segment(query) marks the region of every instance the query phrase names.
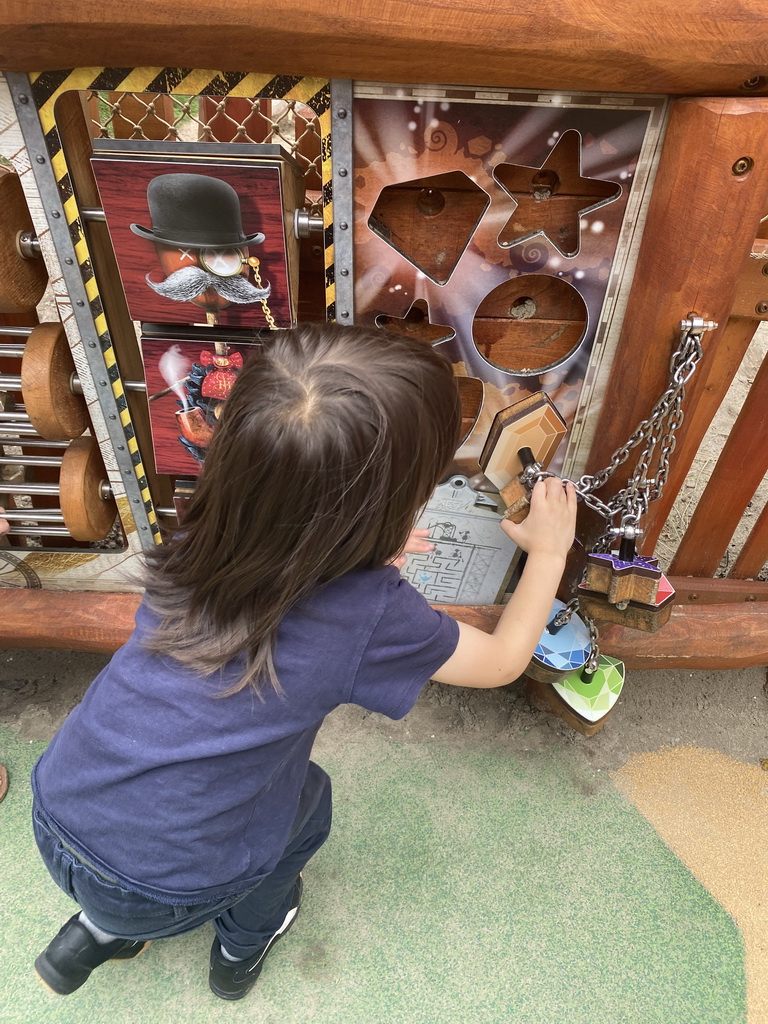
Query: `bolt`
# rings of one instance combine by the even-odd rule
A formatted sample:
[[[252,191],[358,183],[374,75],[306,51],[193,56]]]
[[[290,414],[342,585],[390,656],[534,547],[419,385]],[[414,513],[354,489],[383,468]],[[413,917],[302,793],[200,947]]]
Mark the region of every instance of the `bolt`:
[[[36,162],[40,164],[44,164],[45,162],[45,157],[41,155],[37,155],[35,159],[36,159]]]
[[[754,91],[765,87],[766,82],[766,78],[762,76],[754,76],[742,82],[740,89],[744,91]]]
[[[339,225],[340,230],[347,230],[349,226],[347,222],[341,222]]]
[[[688,596],[689,601],[697,601],[699,597],[698,593],[690,593]]]
[[[74,262],[72,258],[70,257],[66,257],[64,261],[66,265],[72,265]]]
[[[349,275],[349,270],[345,268],[340,271],[340,275],[344,277],[350,276]]]
[[[29,101],[29,97],[25,94],[20,94],[18,98],[19,103],[23,105],[27,105]]]
[[[758,315],[763,315],[768,314],[768,301],[764,301],[759,302],[755,307],[755,310]]]
[[[90,341],[88,344],[88,346],[92,348],[96,348],[97,346],[96,342],[94,341]]]
[[[732,174],[736,176],[742,176],[751,171],[754,165],[753,159],[749,157],[742,157],[735,161],[732,167]]]
[[[346,177],[348,173],[347,169],[345,168],[340,168],[338,172],[339,176],[342,177]]]
[[[341,108],[337,110],[337,117],[341,119],[342,119],[346,118],[347,114],[347,110],[343,108]]]
[[[745,601],[748,602],[754,602],[757,600],[756,595],[752,594],[745,596]]]
[[[100,380],[99,382],[100,386],[107,386],[107,383],[109,383],[105,380]]]
[[[83,300],[78,300],[77,299],[76,304],[79,307],[83,307],[85,303],[84,302]]]
[[[341,317],[345,319],[349,317],[349,311],[346,311],[346,310],[341,312]]]
[[[109,419],[113,421],[117,419],[116,415],[114,414],[109,414]]]

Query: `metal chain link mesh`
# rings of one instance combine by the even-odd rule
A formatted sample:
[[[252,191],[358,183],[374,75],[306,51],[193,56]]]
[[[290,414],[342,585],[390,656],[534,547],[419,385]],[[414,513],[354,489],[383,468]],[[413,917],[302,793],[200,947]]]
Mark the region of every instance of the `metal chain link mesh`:
[[[322,213],[321,133],[317,117],[311,108],[297,100],[221,97],[197,95],[184,96],[167,93],[146,93],[90,91],[84,94],[89,115],[91,135],[95,138],[126,139],[174,142],[209,142],[278,144],[304,169],[307,198],[305,205],[313,215]]]

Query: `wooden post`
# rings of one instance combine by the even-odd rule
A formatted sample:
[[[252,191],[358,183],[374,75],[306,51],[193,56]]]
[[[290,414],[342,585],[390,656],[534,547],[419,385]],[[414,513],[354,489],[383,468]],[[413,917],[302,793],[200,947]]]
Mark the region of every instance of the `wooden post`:
[[[673,106],[638,259],[635,278],[587,469],[591,473],[608,465],[612,452],[628,438],[637,424],[646,418],[667,384],[670,355],[678,343],[678,322],[692,312],[720,323],[719,331],[703,336],[704,355],[687,390],[687,409],[695,411],[701,402],[702,414],[683,423],[674,455],[674,476],[665,491],[663,510],[653,505],[643,526],[654,539],[694,457],[707,426],[740,360],[754,325],[739,324],[726,331],[735,286],[768,202],[768,100],[720,99],[679,99]],[[614,492],[625,482],[637,459],[631,457],[600,493],[601,497]],[[741,159],[752,161],[741,174]],[[651,549],[646,540],[642,547],[648,553]]]

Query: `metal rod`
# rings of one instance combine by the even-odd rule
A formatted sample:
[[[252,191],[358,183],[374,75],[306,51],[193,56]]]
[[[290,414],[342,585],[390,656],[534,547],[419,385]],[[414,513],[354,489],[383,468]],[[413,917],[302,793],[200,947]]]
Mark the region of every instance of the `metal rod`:
[[[45,525],[47,526],[29,527],[12,527],[6,534],[12,536],[48,536],[71,537],[66,527],[53,525]]]
[[[71,441],[53,441],[41,439],[35,435],[35,439],[8,439],[0,436],[0,447],[15,447],[22,446],[32,448],[68,449]],[[88,433],[83,436],[90,436]]]
[[[156,510],[159,515],[173,517],[177,517],[177,513],[175,508],[171,507],[158,507]]]
[[[13,390],[17,391],[21,390],[21,379],[20,375],[0,375],[0,390]]]
[[[147,386],[145,381],[123,381],[123,387],[125,392],[142,392],[146,394]],[[72,373],[70,377],[70,389],[73,394],[78,395],[83,395],[82,385],[79,377],[76,373]]]
[[[23,345],[0,344],[0,357],[11,358],[23,358],[25,351],[25,346]]]
[[[0,336],[15,337],[29,337],[34,329],[34,327],[20,326],[14,326],[2,325],[0,328]]]
[[[13,442],[8,440],[8,437],[19,437],[26,436],[39,437],[38,432],[32,427],[27,424],[11,423],[0,422],[0,444],[7,444]]]
[[[27,455],[17,456],[4,456],[0,454],[0,465],[32,467],[59,467],[62,463],[62,458],[54,456],[31,456]],[[0,481],[0,488],[2,484]]]
[[[29,423],[29,415],[21,409],[15,407],[14,409],[7,411],[0,411],[0,424],[7,422]]]
[[[64,522],[64,516],[60,509],[9,509],[2,513],[2,517],[11,523],[15,522],[19,523],[28,522]],[[4,485],[0,483],[0,492]]]
[[[59,484],[23,481],[18,482],[0,481],[0,493],[8,494],[31,495],[58,496],[60,492]]]
[[[106,222],[106,218],[104,210],[101,208],[90,208],[82,207],[80,210],[81,217],[88,222]]]

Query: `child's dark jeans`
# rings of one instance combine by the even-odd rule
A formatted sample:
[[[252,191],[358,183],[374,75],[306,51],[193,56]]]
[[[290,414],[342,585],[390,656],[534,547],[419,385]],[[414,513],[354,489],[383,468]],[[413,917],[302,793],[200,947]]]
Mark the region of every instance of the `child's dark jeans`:
[[[135,939],[156,939],[184,933],[211,919],[221,943],[233,956],[245,958],[264,947],[283,922],[289,910],[294,883],[303,867],[328,837],[331,825],[331,780],[318,765],[310,762],[295,822],[283,855],[274,870],[248,892],[213,902],[184,906],[166,904],[125,889],[75,856],[53,830],[37,806],[32,813],[36,840],[46,866],[59,887],[77,902],[97,927],[117,937]]]

